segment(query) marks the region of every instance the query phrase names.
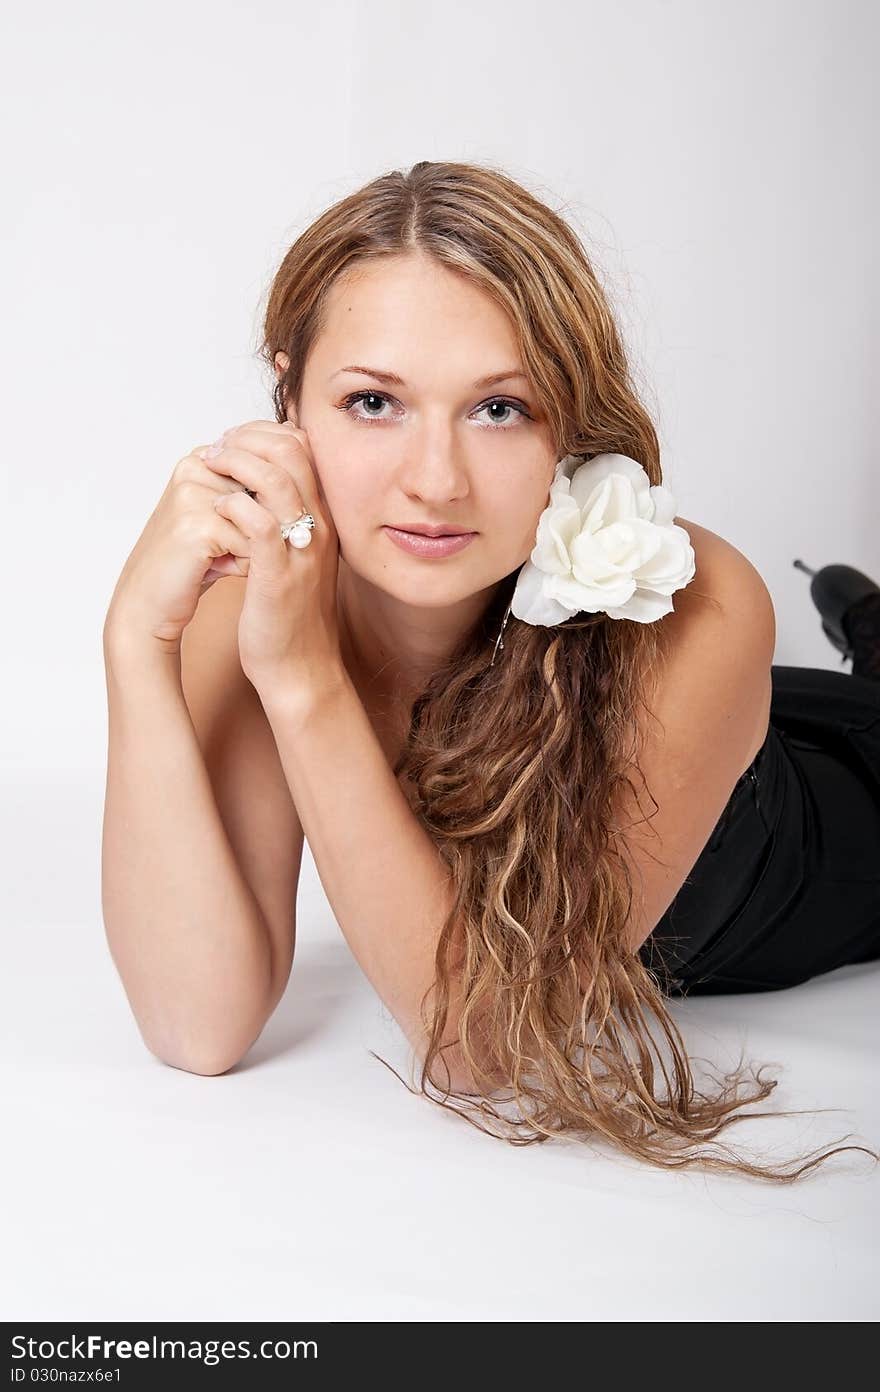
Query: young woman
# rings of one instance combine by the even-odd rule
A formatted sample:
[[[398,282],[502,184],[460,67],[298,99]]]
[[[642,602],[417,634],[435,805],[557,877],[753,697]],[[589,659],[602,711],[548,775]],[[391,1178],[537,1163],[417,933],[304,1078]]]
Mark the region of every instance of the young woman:
[[[842,964],[880,956],[880,685],[862,677],[774,666],[775,611],[759,573],[730,542],[674,514],[653,425],[637,398],[614,319],[580,241],[561,218],[501,172],[473,165],[424,162],[372,182],[325,212],[289,249],[270,288],[261,354],[274,371],[276,420],[244,423],[181,459],[116,585],[103,630],[110,714],[102,898],[109,944],[146,1044],[165,1062],[205,1074],[226,1071],[254,1042],[283,994],[294,956],[296,892],[304,834],[344,937],[421,1060],[421,1085],[501,1123],[509,1140],[597,1134],[656,1165],[706,1165],[788,1182],[827,1157],[819,1154],[790,1174],[701,1150],[745,1103],[767,1097],[775,1081],[740,1096],[739,1074],[713,1094],[698,1091],[666,994],[782,987]],[[649,1030],[650,1011],[669,1046],[664,1058]],[[511,1120],[490,1098],[518,1106]]]

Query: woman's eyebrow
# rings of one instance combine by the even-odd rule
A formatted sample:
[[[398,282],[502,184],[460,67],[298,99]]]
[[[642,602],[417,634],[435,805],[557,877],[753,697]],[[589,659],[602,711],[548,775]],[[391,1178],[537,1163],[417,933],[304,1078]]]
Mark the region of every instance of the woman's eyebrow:
[[[387,383],[405,387],[406,383],[398,374],[361,365],[351,365],[342,368],[332,374],[330,379],[343,373],[355,373],[372,377]],[[487,387],[505,381],[517,379],[528,380],[525,373],[517,369],[511,369],[490,374],[473,383],[474,388]]]

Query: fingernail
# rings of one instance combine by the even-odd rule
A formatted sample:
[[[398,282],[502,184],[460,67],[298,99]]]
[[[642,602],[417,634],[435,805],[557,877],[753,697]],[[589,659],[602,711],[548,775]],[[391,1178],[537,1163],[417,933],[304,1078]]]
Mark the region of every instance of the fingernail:
[[[221,453],[224,448],[224,441],[221,439],[212,443],[204,452],[204,458],[215,458]]]

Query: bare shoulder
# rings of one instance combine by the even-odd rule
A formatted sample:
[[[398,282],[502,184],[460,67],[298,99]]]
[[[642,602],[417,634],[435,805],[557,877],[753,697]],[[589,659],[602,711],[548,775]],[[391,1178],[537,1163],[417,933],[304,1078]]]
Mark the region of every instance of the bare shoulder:
[[[728,540],[706,528],[677,516],[674,521],[688,532],[695,552],[696,574],[691,584],[675,594],[673,601],[677,613],[695,594],[710,594],[716,602],[728,610],[733,606],[741,613],[751,610],[755,619],[771,629],[775,644],[775,618],[771,597],[761,574],[748,558]],[[674,616],[670,615],[663,622],[671,622]]]
[[[677,516],[674,521],[688,532],[695,552],[696,574],[691,584],[675,594],[673,600],[676,613],[681,608],[680,601],[686,601],[696,594],[710,594],[715,600],[726,608],[733,604],[756,608],[758,618],[773,619],[773,607],[767,587],[760,573],[744,553],[722,536],[696,523]],[[671,622],[674,616],[670,615],[662,622]]]
[[[736,777],[746,769],[763,741],[769,720],[772,663],[776,640],[776,621],[772,598],[760,573],[742,552],[721,536],[681,517],[675,521],[687,530],[695,553],[696,573],[692,582],[673,596],[674,611],[662,620],[664,654],[656,696],[674,723],[674,710],[681,710],[683,700],[697,702],[689,716],[705,716],[707,733],[713,733],[706,706],[714,702],[722,686],[731,692],[725,706],[732,744],[732,762],[741,764]]]
[[[696,574],[690,584],[673,595],[674,612],[661,619],[662,655],[640,728],[639,765],[647,792],[636,778],[640,801],[623,792],[618,805],[623,850],[634,871],[634,890],[643,896],[634,919],[631,943],[635,952],[668,908],[704,848],[737,782],[763,743],[769,723],[772,666],[776,634],[773,601],[759,572],[737,548],[718,535],[683,518],[674,519],[689,532],[695,554]]]

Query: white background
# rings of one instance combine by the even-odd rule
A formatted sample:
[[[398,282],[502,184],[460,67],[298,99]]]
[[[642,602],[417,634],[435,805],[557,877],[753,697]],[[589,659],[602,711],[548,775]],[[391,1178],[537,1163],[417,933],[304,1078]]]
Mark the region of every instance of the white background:
[[[5,1061],[11,1125],[5,1156],[7,1317],[658,1319],[876,1319],[877,1180],[865,1156],[846,1156],[792,1189],[657,1173],[576,1147],[504,1147],[412,1097],[367,1051],[405,1061],[398,1034],[345,948],[306,851],[297,963],[288,993],[248,1060],[227,1077],[201,1078],[162,1067],[143,1047],[105,950],[100,908],[100,844],[107,729],[100,628],[118,574],[180,455],[242,420],[273,417],[270,383],[255,356],[266,292],[286,247],[324,207],[378,174],[426,158],[493,162],[571,218],[609,289],[658,430],[678,512],[726,536],[759,567],[777,604],[777,661],[841,669],[792,560],[850,563],[880,578],[877,495],[877,8],[866,0],[630,3],[320,3],[57,4],[4,10],[2,320],[5,676],[2,719]],[[685,1003],[675,1009],[701,1055],[731,1067],[738,1056],[778,1060],[783,1078],[770,1106],[852,1108],[841,1113],[737,1126],[726,1139],[780,1158],[845,1134],[879,1144],[875,1059],[878,970],[868,965],[782,993]]]

